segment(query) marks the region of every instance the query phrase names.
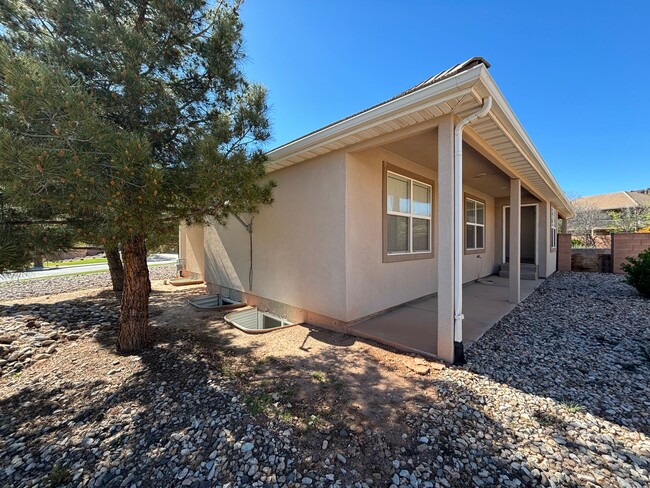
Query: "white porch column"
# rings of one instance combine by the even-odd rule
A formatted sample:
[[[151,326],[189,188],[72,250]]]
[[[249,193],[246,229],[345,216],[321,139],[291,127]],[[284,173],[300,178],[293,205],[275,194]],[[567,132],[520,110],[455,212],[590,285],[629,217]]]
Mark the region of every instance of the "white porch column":
[[[438,274],[437,349],[437,356],[446,361],[453,362],[454,358],[454,225],[454,121],[450,114],[442,119],[438,127],[438,165],[437,206],[436,258]]]
[[[519,303],[521,299],[520,280],[520,271],[521,251],[520,246],[521,242],[521,181],[518,179],[511,179],[510,186],[510,224],[509,247],[509,301],[515,304]]]

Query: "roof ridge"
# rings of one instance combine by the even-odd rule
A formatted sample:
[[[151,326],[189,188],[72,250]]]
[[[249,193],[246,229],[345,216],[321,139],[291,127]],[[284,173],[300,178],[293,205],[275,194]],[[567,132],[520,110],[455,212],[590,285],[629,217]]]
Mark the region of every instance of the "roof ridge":
[[[442,80],[452,76],[457,73],[471,68],[477,65],[482,64],[486,66],[486,68],[490,68],[491,64],[482,57],[473,57],[461,63],[457,64],[448,69],[428,78],[422,82],[412,87],[398,95],[395,97],[398,97],[402,95]]]
[[[632,191],[628,191],[629,196],[639,205],[642,206],[647,205],[650,200],[650,194],[646,193],[642,192],[644,191],[633,190]]]
[[[626,196],[635,204],[638,205],[640,205],[640,202],[631,195],[632,192],[627,190],[623,192],[627,195]]]

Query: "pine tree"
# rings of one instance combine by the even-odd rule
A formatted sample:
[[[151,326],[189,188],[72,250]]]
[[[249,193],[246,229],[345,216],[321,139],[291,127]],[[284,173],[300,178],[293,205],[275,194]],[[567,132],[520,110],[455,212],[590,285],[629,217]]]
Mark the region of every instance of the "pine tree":
[[[151,289],[146,259],[147,247],[178,227],[179,222],[202,223],[210,216],[223,223],[231,213],[254,212],[260,204],[271,204],[273,183],[265,178],[263,144],[269,137],[265,88],[248,82],[242,73],[242,26],[238,13],[239,3],[219,2],[212,6],[199,0],[137,1],[26,0],[4,2],[0,8],[0,20],[6,28],[0,34],[0,185],[9,200],[28,210],[44,209],[69,221],[80,235],[108,247],[121,246],[124,266],[124,286],[120,308],[118,348],[124,352],[140,350],[148,344],[148,297]]]
[[[14,206],[7,202],[3,191],[0,188],[0,274],[9,271],[21,271],[26,269],[41,256],[64,251],[71,247],[75,232],[66,224],[51,220],[51,216],[29,212]]]

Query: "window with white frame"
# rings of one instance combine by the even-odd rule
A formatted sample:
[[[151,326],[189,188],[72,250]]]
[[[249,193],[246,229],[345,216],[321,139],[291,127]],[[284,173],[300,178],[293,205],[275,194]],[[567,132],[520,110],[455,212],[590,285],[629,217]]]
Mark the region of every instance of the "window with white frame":
[[[557,242],[558,216],[556,208],[551,207],[550,225],[551,243],[551,249],[555,249],[557,246]]]
[[[471,198],[466,198],[465,203],[466,241],[465,242],[467,251],[477,251],[485,249],[485,203]]]
[[[431,223],[432,209],[432,185],[388,171],[386,177],[386,252],[390,255],[426,253],[431,253],[431,239],[432,227]]]

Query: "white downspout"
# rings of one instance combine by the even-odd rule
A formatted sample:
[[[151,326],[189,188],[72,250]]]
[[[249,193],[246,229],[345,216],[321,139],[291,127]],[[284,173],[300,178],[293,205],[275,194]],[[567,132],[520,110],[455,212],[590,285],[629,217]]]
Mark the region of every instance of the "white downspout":
[[[464,317],[462,302],[462,269],[463,247],[463,189],[462,176],[463,172],[462,147],[462,134],[464,127],[475,120],[484,116],[490,111],[492,104],[492,97],[488,96],[484,101],[481,109],[461,120],[455,127],[454,136],[455,155],[454,162],[454,273],[454,364],[464,364],[463,338],[462,323]]]

